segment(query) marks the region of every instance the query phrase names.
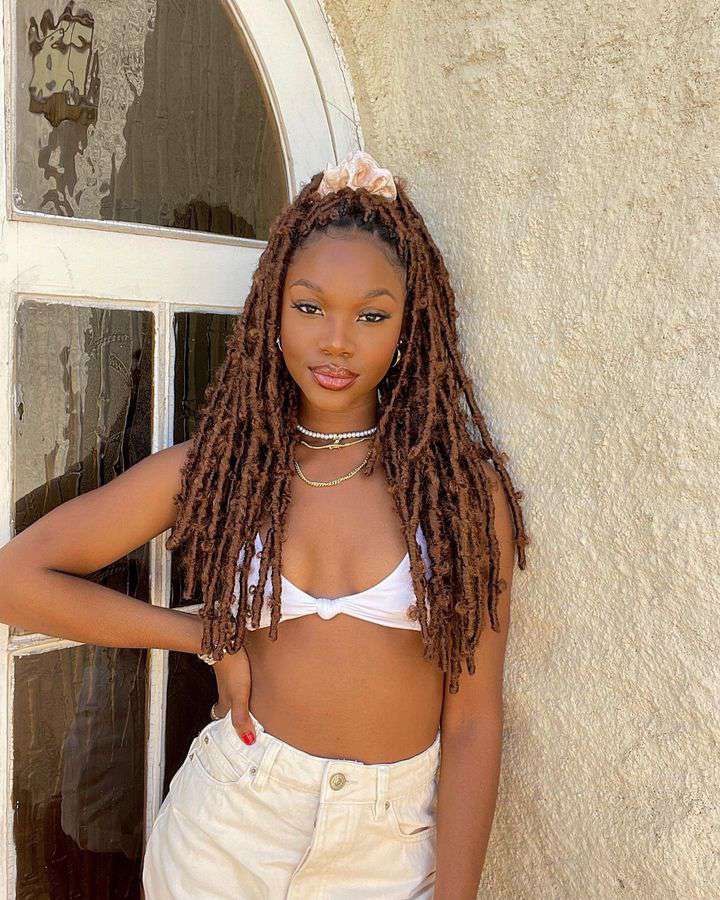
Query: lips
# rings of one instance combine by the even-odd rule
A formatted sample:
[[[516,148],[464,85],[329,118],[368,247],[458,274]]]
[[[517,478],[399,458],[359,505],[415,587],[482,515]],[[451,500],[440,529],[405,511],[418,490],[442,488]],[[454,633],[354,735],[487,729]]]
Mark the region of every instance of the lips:
[[[339,378],[348,378],[355,377],[359,374],[343,367],[336,367],[328,365],[322,365],[315,367],[311,367],[313,371]]]
[[[342,390],[352,384],[360,376],[350,370],[340,367],[336,368],[326,365],[315,367],[310,369],[316,382],[322,387],[331,390]]]

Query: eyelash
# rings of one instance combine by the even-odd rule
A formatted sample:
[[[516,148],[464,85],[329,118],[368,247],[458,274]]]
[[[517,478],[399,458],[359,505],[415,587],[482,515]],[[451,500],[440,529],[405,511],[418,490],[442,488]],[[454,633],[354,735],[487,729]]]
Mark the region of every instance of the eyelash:
[[[299,302],[295,302],[290,305],[294,308],[299,308],[303,306],[311,306],[315,309],[320,309],[317,306],[306,301],[301,301]],[[370,322],[367,324],[376,324],[390,317],[384,314],[378,313],[369,312],[361,315],[379,316],[380,317],[379,321]],[[308,313],[302,313],[306,315],[311,315]]]

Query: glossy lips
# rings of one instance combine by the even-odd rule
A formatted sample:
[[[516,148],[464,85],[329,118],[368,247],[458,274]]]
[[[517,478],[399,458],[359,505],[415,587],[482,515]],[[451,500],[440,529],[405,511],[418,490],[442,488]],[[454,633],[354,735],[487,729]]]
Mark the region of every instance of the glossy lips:
[[[343,390],[353,383],[359,376],[356,374],[347,374],[349,370],[340,369],[339,372],[345,374],[331,374],[335,371],[330,367],[317,367],[310,370],[316,382],[322,387],[331,390]]]

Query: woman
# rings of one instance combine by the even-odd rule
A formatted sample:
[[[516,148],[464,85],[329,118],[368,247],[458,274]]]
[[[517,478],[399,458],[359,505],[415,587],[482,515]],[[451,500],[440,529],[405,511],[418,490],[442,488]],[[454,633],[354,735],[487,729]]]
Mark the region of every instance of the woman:
[[[455,299],[441,254],[407,194],[405,183],[358,150],[314,177],[275,221],[223,362],[212,380],[193,440],[149,456],[109,484],[53,510],[3,548],[0,560],[6,590],[1,618],[37,631],[109,646],[156,647],[198,653],[216,672],[219,696],[208,725],[196,736],[154,822],[145,854],[143,880],[147,900],[217,898],[475,898],[494,813],[501,754],[503,668],[514,557],[524,569],[526,537],[519,499],[479,411],[458,348]],[[149,606],[81,579],[170,527],[167,548],[182,554],[186,600],[202,595],[200,616]]]

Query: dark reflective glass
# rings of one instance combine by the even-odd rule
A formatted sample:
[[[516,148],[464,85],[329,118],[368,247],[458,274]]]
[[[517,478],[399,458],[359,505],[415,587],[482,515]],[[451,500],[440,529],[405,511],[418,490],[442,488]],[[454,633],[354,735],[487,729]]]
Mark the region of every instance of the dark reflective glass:
[[[271,223],[287,202],[289,194],[278,127],[251,52],[223,0],[132,0],[75,6],[62,0],[18,0],[16,14],[16,138],[14,203],[19,209],[63,216],[165,226],[266,240]]]
[[[14,667],[13,758],[13,825],[17,862],[17,898],[24,900],[79,898],[102,900],[139,898],[144,809],[146,650],[82,646],[15,658]]]
[[[174,320],[175,358],[174,387],[174,431],[173,443],[180,443],[190,438],[196,429],[198,411],[203,404],[205,391],[216,368],[224,361],[226,354],[226,342],[236,323],[237,315],[201,313],[179,313]],[[201,602],[199,596],[187,601],[182,601],[182,590],[181,577],[177,554],[173,554],[172,561],[171,596],[171,607]]]
[[[18,533],[64,501],[107,483],[151,452],[152,416],[153,318],[149,312],[99,308],[27,301],[18,308],[16,328],[15,445],[14,459],[15,529]],[[144,545],[87,578],[145,600],[149,595],[148,545]]]
[[[213,669],[193,654],[170,652],[168,666],[165,761],[165,769],[162,794],[163,799],[167,793],[171,779],[182,763],[195,736],[210,720],[210,707],[218,699],[216,681]]]

